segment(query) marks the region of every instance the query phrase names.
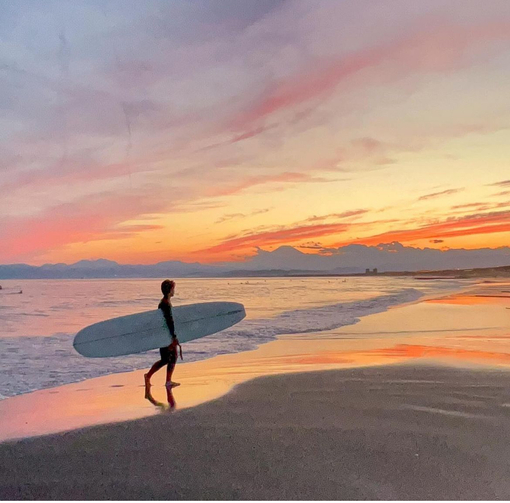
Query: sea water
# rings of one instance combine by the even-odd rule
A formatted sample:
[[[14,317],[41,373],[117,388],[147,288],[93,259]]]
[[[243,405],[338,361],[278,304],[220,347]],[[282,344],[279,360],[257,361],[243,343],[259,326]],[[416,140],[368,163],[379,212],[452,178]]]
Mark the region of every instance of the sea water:
[[[112,358],[90,359],[82,357],[73,350],[72,342],[75,334],[83,327],[106,319],[157,308],[161,296],[159,279],[84,279],[80,280],[2,280],[0,294],[0,399],[20,394],[109,374],[150,367],[160,357],[157,350],[139,354]],[[241,323],[219,333],[183,345],[185,363],[213,357],[217,355],[251,350],[284,334],[302,334],[328,330],[355,323],[362,317],[384,311],[391,307],[415,301],[426,296],[444,296],[468,286],[467,280],[435,280],[423,281],[410,278],[380,277],[308,277],[292,278],[176,279],[176,294],[172,301],[174,306],[207,301],[235,301],[245,304],[247,316]]]

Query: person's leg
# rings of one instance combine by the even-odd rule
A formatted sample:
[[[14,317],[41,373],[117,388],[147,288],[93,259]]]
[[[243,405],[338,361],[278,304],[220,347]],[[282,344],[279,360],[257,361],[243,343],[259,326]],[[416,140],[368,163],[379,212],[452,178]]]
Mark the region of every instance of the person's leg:
[[[168,363],[167,367],[166,384],[166,386],[174,385],[178,384],[173,382],[172,382],[171,378],[175,367],[175,362],[176,361],[172,360]]]
[[[151,368],[148,373],[144,374],[145,382],[146,385],[150,385],[150,380],[153,374],[163,367],[166,363],[166,362],[162,360],[158,360],[160,361],[155,362]]]
[[[160,353],[161,359],[155,363],[151,368],[148,373],[144,374],[145,384],[146,386],[150,386],[150,379],[152,375],[164,366],[169,363],[169,353],[168,348],[160,348]]]
[[[176,348],[172,347],[170,352],[169,355],[169,359],[167,367],[166,385],[167,387],[171,386],[175,386],[180,384],[172,381],[172,376],[176,363],[177,359],[177,355]]]

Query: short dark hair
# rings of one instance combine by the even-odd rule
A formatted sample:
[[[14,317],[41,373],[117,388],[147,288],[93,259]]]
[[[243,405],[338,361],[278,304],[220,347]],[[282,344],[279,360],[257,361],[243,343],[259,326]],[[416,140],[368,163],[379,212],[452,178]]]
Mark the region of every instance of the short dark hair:
[[[175,286],[175,282],[171,280],[167,279],[163,281],[161,285],[161,290],[163,294],[164,295],[168,295],[173,287]]]

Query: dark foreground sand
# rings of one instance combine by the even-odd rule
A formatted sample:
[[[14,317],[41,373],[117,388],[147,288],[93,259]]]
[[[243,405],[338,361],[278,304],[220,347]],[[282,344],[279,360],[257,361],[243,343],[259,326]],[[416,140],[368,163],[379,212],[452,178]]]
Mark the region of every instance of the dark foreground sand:
[[[442,499],[510,499],[510,373],[501,371],[458,370],[445,367],[393,366],[261,378],[241,385],[222,399],[193,408],[135,421],[86,429],[53,436],[0,444],[0,499],[6,499],[196,499]]]

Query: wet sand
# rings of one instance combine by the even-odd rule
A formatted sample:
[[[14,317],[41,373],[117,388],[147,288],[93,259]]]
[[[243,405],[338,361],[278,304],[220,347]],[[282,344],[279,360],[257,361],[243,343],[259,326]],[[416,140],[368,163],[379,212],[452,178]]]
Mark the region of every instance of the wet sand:
[[[510,434],[510,299],[493,296],[494,288],[405,306],[367,317],[355,325],[316,334],[283,337],[256,350],[178,366],[175,377],[183,384],[167,396],[163,385],[164,373],[156,374],[150,400],[144,398],[143,371],[113,375],[0,401],[0,441],[90,426],[85,429],[0,444],[0,499],[487,499],[509,499]],[[114,424],[96,425],[137,418],[141,419]]]
[[[244,383],[222,398],[200,406],[144,419],[0,445],[0,498],[5,499],[168,499],[265,499],[351,499],[510,499],[510,374],[504,371],[466,370],[416,365],[381,367],[266,377]]]

